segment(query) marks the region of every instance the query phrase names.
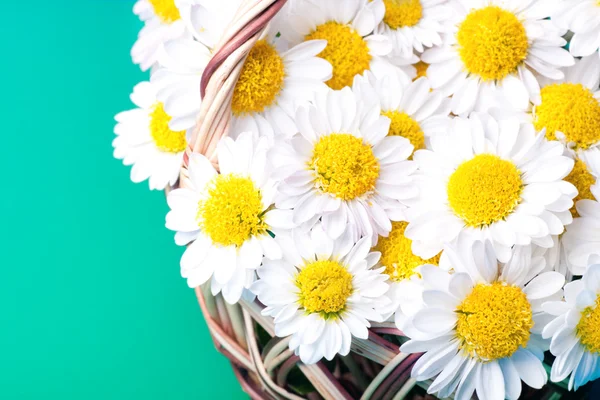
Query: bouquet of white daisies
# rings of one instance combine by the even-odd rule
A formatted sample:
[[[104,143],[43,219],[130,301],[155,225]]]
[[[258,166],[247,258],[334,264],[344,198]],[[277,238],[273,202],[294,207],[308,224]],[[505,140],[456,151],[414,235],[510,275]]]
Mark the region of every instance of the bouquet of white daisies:
[[[130,97],[137,108],[116,115],[114,155],[131,167],[131,179],[168,192],[167,228],[175,232],[175,243],[187,247],[180,261],[182,275],[197,292],[217,345],[233,361],[245,389],[254,398],[402,399],[428,394],[459,399],[559,398],[574,390],[581,399],[600,375],[600,120],[600,2],[593,0],[288,0],[138,0],[133,10],[145,23],[131,52],[134,62],[150,72],[150,80],[136,84]]]

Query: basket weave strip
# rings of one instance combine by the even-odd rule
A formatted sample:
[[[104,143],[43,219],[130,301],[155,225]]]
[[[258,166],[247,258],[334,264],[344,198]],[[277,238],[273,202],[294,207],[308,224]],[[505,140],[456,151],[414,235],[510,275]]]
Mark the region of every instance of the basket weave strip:
[[[304,365],[289,348],[289,338],[276,338],[273,320],[261,314],[263,307],[259,302],[243,299],[236,305],[228,305],[221,295],[212,296],[209,283],[194,289],[216,348],[229,359],[241,386],[252,399],[280,399],[299,400],[304,398],[313,399],[349,400],[390,399],[403,398],[416,384],[410,377],[410,370],[420,355],[399,354],[398,346],[385,339],[382,335],[404,336],[391,323],[374,324],[370,330],[368,340],[352,339],[351,354],[345,357],[337,356],[327,365],[322,362],[312,365]],[[202,99],[202,104],[181,171],[179,185],[184,188],[189,185],[188,170],[189,156],[193,153],[204,154],[218,170],[216,147],[220,139],[228,133],[231,117],[231,101],[235,86],[249,51],[264,33],[268,23],[285,4],[286,0],[246,0],[242,4],[216,47],[214,55],[203,74],[200,88]],[[305,376],[315,390],[302,396],[295,394],[289,386],[290,373],[297,368]],[[258,326],[272,338],[266,343],[260,343],[257,333]]]

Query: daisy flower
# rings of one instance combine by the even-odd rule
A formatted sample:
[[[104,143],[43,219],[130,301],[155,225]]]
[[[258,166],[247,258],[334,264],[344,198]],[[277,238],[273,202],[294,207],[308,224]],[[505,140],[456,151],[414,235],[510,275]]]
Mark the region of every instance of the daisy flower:
[[[570,41],[569,47],[570,53],[577,57],[583,57],[591,55],[597,51],[600,46],[600,3],[595,0],[562,0],[552,16],[552,22],[563,29],[572,31],[573,35]]]
[[[297,105],[307,102],[315,91],[323,91],[327,89],[324,82],[331,77],[332,67],[328,62],[316,56],[325,48],[326,42],[321,40],[310,41],[288,49],[286,45],[275,31],[271,31],[263,39],[259,40],[249,52],[234,90],[231,105],[233,116],[231,130],[235,132],[246,131],[256,131],[258,123],[257,118],[265,118],[279,132],[288,137],[293,135],[297,130],[291,117]],[[209,49],[203,46],[200,42],[192,40],[180,40],[166,44],[164,57],[160,61],[164,68],[159,69],[153,76],[153,80],[161,87],[159,95],[172,109],[174,117],[173,123],[195,119],[200,109],[200,98],[199,87],[203,71],[210,58]]]
[[[449,3],[455,7],[452,22],[452,32],[446,36],[443,46],[426,50],[421,56],[422,60],[430,65],[428,71],[433,87],[452,97],[452,112],[458,115],[466,114],[473,110],[484,111],[498,104],[509,104],[516,109],[526,110],[530,101],[537,102],[540,89],[535,73],[554,79],[561,79],[564,75],[560,68],[574,64],[573,57],[563,47],[567,42],[561,37],[565,32],[559,29],[546,19],[554,9],[555,0],[516,1],[512,0],[460,0]]]
[[[187,133],[186,129],[176,131],[169,128],[170,115],[165,112],[164,104],[158,101],[156,97],[156,89],[150,82],[142,82],[135,86],[130,97],[137,108],[119,113],[115,117],[117,123],[114,129],[116,136],[113,142],[114,152],[114,157],[123,160],[124,165],[133,165],[131,172],[131,181],[138,183],[148,179],[150,188],[160,190],[168,186],[173,186],[178,179],[185,149],[187,148]]]
[[[326,2],[308,0],[296,5],[287,17],[291,28],[281,32],[283,37],[292,44],[297,44],[309,40],[327,40],[327,47],[318,55],[330,62],[333,67],[333,76],[326,82],[329,87],[336,90],[352,86],[353,80],[356,75],[362,75],[365,71],[370,70],[378,77],[393,75],[402,81],[410,80],[401,68],[396,67],[385,58],[392,52],[392,43],[387,37],[374,33],[377,26],[383,19],[385,11],[385,7],[382,0],[330,0]]]
[[[570,149],[576,152],[583,152],[589,149],[600,145],[600,91],[600,58],[594,55],[577,60],[575,65],[564,70],[564,78],[557,80],[541,79],[542,86],[539,103],[532,108],[531,117],[537,130],[546,129],[546,133],[549,140],[560,140]]]
[[[390,302],[384,295],[388,289],[387,276],[382,274],[382,269],[372,269],[379,257],[379,253],[370,253],[370,238],[364,237],[355,244],[352,239],[351,230],[347,230],[339,239],[333,240],[325,233],[321,225],[317,224],[309,233],[296,230],[291,235],[283,235],[276,237],[283,251],[283,259],[274,261],[267,259],[258,271],[259,279],[253,284],[251,290],[266,307],[262,313],[274,317],[276,335],[280,337],[291,336],[289,347],[307,364],[313,364],[324,358],[331,360],[336,354],[349,355],[352,338],[368,339],[369,320],[381,322],[381,315],[377,310]]]
[[[392,301],[387,313],[383,313],[386,320],[393,312],[395,322],[400,330],[405,330],[410,319],[422,306],[422,293],[424,288],[422,279],[423,269],[437,268],[440,261],[440,254],[426,260],[412,253],[412,241],[404,235],[407,225],[405,221],[392,222],[392,228],[387,237],[379,237],[377,244],[372,250],[381,254],[378,265],[385,268],[383,272],[389,276],[390,289],[387,295]]]
[[[406,236],[413,240],[413,249],[417,255],[427,258],[437,255],[445,243],[449,243],[464,231],[475,238],[491,240],[502,263],[510,259],[512,246],[534,244],[547,248],[553,245],[552,235],[559,235],[572,220],[570,209],[577,191],[573,185],[563,180],[573,168],[573,159],[563,155],[564,148],[559,142],[546,140],[544,133],[536,133],[531,124],[523,124],[516,118],[497,121],[488,115],[475,113],[468,118],[455,118],[449,126],[447,135],[437,135],[431,138],[431,150],[421,150],[414,153],[414,160],[419,164],[419,196],[412,209],[414,213],[406,230]]]
[[[443,399],[454,393],[454,398],[459,400],[470,399],[476,390],[478,399],[519,399],[523,381],[530,387],[540,389],[547,381],[547,374],[542,363],[547,346],[541,335],[544,324],[542,303],[548,299],[557,299],[564,282],[564,277],[556,272],[546,272],[531,278],[527,273],[531,266],[531,259],[523,255],[514,258],[504,266],[498,264],[490,241],[463,242],[457,245],[445,247],[444,253],[451,259],[454,275],[437,268],[431,268],[423,274],[423,281],[433,289],[424,290],[422,295],[424,306],[412,318],[411,339],[402,345],[400,351],[406,353],[424,353],[412,368],[412,377],[419,381],[434,379],[427,391]]]
[[[185,37],[191,37],[186,28],[174,0],[138,0],[134,6],[134,12],[144,22],[144,26],[139,33],[138,38],[131,51],[131,55],[134,63],[139,65],[144,72],[155,65],[158,60],[161,45],[170,40]]]
[[[416,164],[408,159],[414,150],[408,139],[398,136],[388,136],[391,121],[382,114],[377,103],[364,103],[356,97],[349,87],[339,91],[330,90],[315,97],[314,104],[298,108],[295,119],[300,132],[290,140],[276,145],[273,151],[273,161],[279,176],[283,179],[276,202],[280,208],[293,208],[293,219],[296,224],[312,224],[322,217],[323,227],[332,238],[338,238],[350,223],[355,237],[381,235],[385,237],[391,228],[390,219],[397,220],[405,219],[405,209],[417,195],[412,175],[416,169]]]
[[[544,338],[551,338],[550,350],[556,357],[553,363],[550,377],[553,382],[560,382],[569,377],[568,386],[569,390],[577,389],[592,380],[600,378],[600,263],[600,258],[595,258],[587,270],[582,279],[566,284],[564,288],[564,301],[551,301],[543,304],[543,309],[554,318],[545,327],[542,332]]]
[[[600,149],[595,148],[582,154],[582,158],[575,165],[572,182],[579,188],[576,209],[572,211],[575,218],[572,224],[567,227],[567,232],[563,235],[562,240],[567,256],[568,264],[572,274],[581,275],[585,273],[588,263],[589,257],[595,255],[600,257],[600,238],[599,234],[600,220]]]
[[[413,146],[415,151],[425,148],[431,136],[445,132],[449,119],[449,99],[445,98],[439,91],[432,91],[428,78],[420,78],[413,82],[404,85],[392,77],[386,77],[377,80],[372,74],[367,72],[364,76],[356,77],[352,88],[356,96],[366,102],[378,104],[382,114],[390,119],[391,123],[388,135],[393,136],[401,136],[407,138]]]
[[[184,187],[170,192],[167,199],[170,210],[166,217],[166,228],[176,231],[175,240],[178,245],[189,245],[181,258],[181,272],[190,287],[197,287],[212,278],[211,287],[213,295],[221,292],[228,303],[234,304],[239,300],[244,288],[249,288],[255,277],[255,270],[261,265],[263,258],[279,259],[282,251],[271,235],[279,229],[291,229],[289,212],[272,207],[275,188],[274,182],[270,177],[271,168],[267,163],[268,142],[266,138],[248,132],[240,134],[236,141],[226,136],[219,143],[217,153],[220,175],[214,168],[207,158],[198,154],[191,155],[189,165],[189,176]]]
[[[393,52],[405,58],[410,57],[413,53],[413,49],[420,53],[427,47],[438,46],[442,44],[442,35],[447,29],[444,25],[452,10],[446,6],[448,0],[383,0],[385,7],[385,13],[383,19],[374,31],[390,38],[394,48]]]

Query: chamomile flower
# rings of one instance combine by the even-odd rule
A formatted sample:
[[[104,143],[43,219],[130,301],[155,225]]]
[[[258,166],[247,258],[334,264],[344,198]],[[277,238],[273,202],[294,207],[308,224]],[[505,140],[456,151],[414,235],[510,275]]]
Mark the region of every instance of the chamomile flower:
[[[236,303],[242,294],[244,288],[248,288],[254,280],[256,270],[261,264],[264,257],[276,259],[281,257],[281,249],[270,234],[279,229],[291,229],[289,212],[272,208],[275,185],[270,177],[271,169],[267,162],[268,142],[266,138],[247,132],[239,135],[236,141],[226,136],[217,146],[220,175],[205,156],[193,153],[189,162],[189,176],[182,188],[170,192],[167,199],[171,211],[166,216],[166,227],[177,232],[174,239],[178,245],[189,245],[181,258],[181,272],[190,287],[199,286],[212,278],[211,287],[213,295],[221,292],[228,303]]]
[[[297,131],[292,119],[296,106],[307,102],[314,92],[327,90],[324,82],[331,77],[332,66],[323,59],[316,57],[325,47],[326,41],[312,41],[284,50],[286,46],[276,32],[272,31],[254,45],[246,59],[239,78],[234,89],[231,106],[233,117],[231,131],[255,131],[258,123],[256,118],[263,117],[274,126],[275,131],[289,137]],[[199,84],[209,55],[201,43],[190,40],[165,45],[166,57],[160,61],[165,67],[154,73],[153,78],[162,89],[159,94],[173,109],[174,117],[184,121],[195,118],[200,108]]]
[[[174,0],[138,0],[134,6],[134,12],[144,22],[144,26],[139,33],[138,38],[131,51],[131,55],[135,64],[139,64],[142,70],[146,71],[157,63],[161,45],[170,40],[185,37],[191,37],[182,19]]]
[[[582,152],[600,145],[600,87],[600,59],[594,55],[577,60],[575,65],[564,70],[564,78],[557,80],[541,79],[542,86],[539,103],[533,107],[531,115],[534,124],[537,130],[546,129],[546,133],[549,140],[560,140],[570,149],[576,152]]]
[[[572,220],[570,209],[577,191],[573,185],[563,180],[573,168],[573,159],[563,155],[564,148],[559,142],[546,140],[544,133],[536,133],[531,124],[521,124],[517,118],[496,121],[488,115],[474,113],[468,118],[455,118],[449,126],[447,135],[437,135],[431,138],[431,150],[422,150],[415,152],[414,159],[419,165],[419,197],[412,208],[413,216],[406,230],[406,236],[413,240],[413,249],[417,255],[427,258],[437,255],[445,243],[449,243],[462,232],[468,233],[475,238],[491,240],[502,263],[510,259],[512,246],[534,244],[547,248],[553,245],[552,235],[559,235]]]
[[[437,268],[440,261],[440,254],[426,260],[412,253],[412,241],[404,235],[407,223],[403,221],[392,222],[392,228],[388,236],[379,238],[377,244],[372,250],[381,254],[378,265],[385,268],[383,272],[389,276],[390,289],[388,295],[392,302],[388,311],[384,316],[386,318],[393,313],[395,322],[400,330],[406,329],[408,321],[422,307],[422,292],[424,288],[422,280],[423,268]]]
[[[312,224],[322,217],[323,227],[332,238],[338,238],[350,223],[355,237],[381,235],[385,237],[392,227],[390,220],[406,219],[405,210],[417,193],[412,176],[416,169],[416,164],[408,159],[414,150],[408,139],[398,136],[388,136],[390,119],[382,115],[378,103],[362,103],[348,87],[340,91],[330,91],[315,97],[314,104],[298,108],[295,120],[300,132],[290,140],[276,145],[273,151],[273,162],[278,173],[283,179],[276,202],[280,208],[293,208],[293,219],[296,224]]]
[[[386,58],[392,52],[392,43],[387,37],[374,33],[377,26],[383,19],[385,11],[385,7],[382,0],[330,0],[326,2],[309,0],[297,4],[288,16],[290,29],[281,32],[283,37],[292,44],[298,44],[308,40],[327,40],[327,47],[318,55],[330,62],[333,67],[333,76],[326,82],[330,88],[337,90],[352,86],[355,75],[362,75],[365,71],[370,70],[378,77],[393,75],[402,81],[409,81],[408,77],[402,69],[389,62]]]
[[[552,16],[552,22],[563,29],[572,31],[573,35],[570,41],[569,49],[572,54],[577,57],[588,56],[593,54],[598,57],[597,51],[600,46],[600,3],[596,0],[562,0]]]
[[[429,64],[428,74],[433,87],[452,97],[452,112],[460,116],[474,110],[486,111],[491,107],[499,105],[508,106],[520,110],[526,110],[531,101],[538,101],[540,89],[536,74],[560,80],[564,75],[560,68],[574,64],[573,57],[563,47],[567,42],[561,37],[565,33],[546,19],[554,9],[555,0],[514,1],[510,0],[459,0],[450,3],[455,7],[452,32],[446,36],[443,46],[426,50],[421,56],[422,60]]]
[[[543,304],[543,310],[554,317],[545,327],[542,332],[544,338],[551,338],[550,350],[556,357],[553,363],[550,377],[553,382],[560,382],[569,377],[568,386],[569,390],[577,389],[592,380],[600,378],[600,263],[600,258],[596,258],[587,270],[582,279],[568,283],[564,288],[564,301],[551,301]]]
[[[442,34],[446,31],[445,22],[448,18],[452,10],[447,6],[448,0],[383,0],[385,7],[385,13],[382,21],[375,30],[376,33],[384,35],[391,39],[394,49],[393,53],[405,58],[410,57],[414,51],[421,53],[426,47],[438,46],[442,44]]]
[[[114,129],[116,136],[113,142],[115,158],[122,159],[125,165],[132,165],[131,174],[132,181],[138,183],[148,179],[150,188],[161,190],[168,186],[173,186],[178,179],[184,153],[187,146],[187,133],[186,129],[175,131],[169,127],[170,115],[165,112],[164,104],[158,101],[156,97],[156,89],[150,82],[142,82],[134,87],[131,99],[137,108],[119,113],[115,117],[117,123]]]
[[[388,135],[393,136],[401,136],[407,138],[413,146],[415,151],[425,148],[430,136],[437,134],[444,133],[449,122],[449,99],[445,98],[439,91],[432,91],[428,78],[420,78],[413,82],[404,85],[392,77],[386,77],[377,80],[371,73],[365,73],[365,75],[356,77],[354,82],[353,89],[357,97],[368,103],[378,104],[382,114],[390,119],[391,123]]]
[[[562,242],[565,249],[570,270],[574,275],[581,275],[585,273],[589,257],[595,255],[600,256],[600,149],[594,149],[585,152],[575,165],[572,181],[579,189],[576,206],[573,212],[575,217],[572,224],[567,227],[567,231],[562,238]]]
[[[174,0],[180,12],[181,19],[196,40],[211,49],[215,48],[243,2],[242,0]]]
[[[379,253],[370,253],[370,238],[364,237],[355,244],[349,229],[339,238],[333,241],[318,223],[310,232],[296,230],[291,235],[283,235],[276,237],[283,251],[283,259],[274,261],[267,259],[258,271],[259,279],[253,284],[251,290],[266,307],[262,313],[274,317],[276,335],[280,337],[291,336],[289,347],[307,364],[313,364],[324,358],[331,360],[336,354],[345,355],[349,354],[352,337],[368,339],[369,321],[381,322],[381,315],[377,310],[389,302],[385,294],[388,289],[387,276],[381,273],[383,268],[372,269],[379,257]]]
[[[556,299],[564,283],[564,277],[556,272],[545,272],[532,278],[528,273],[532,259],[522,255],[515,257],[506,265],[499,265],[490,241],[465,242],[445,248],[455,273],[451,274],[438,268],[425,269],[423,276],[424,284],[431,288],[423,291],[423,307],[411,318],[410,340],[401,346],[400,351],[406,353],[425,353],[412,367],[412,377],[419,381],[434,379],[427,391],[443,399],[453,394],[457,400],[471,399],[476,390],[478,399],[519,399],[523,382],[533,388],[541,388],[547,381],[547,375],[542,362],[547,345],[541,336],[544,322],[541,306],[548,299]]]

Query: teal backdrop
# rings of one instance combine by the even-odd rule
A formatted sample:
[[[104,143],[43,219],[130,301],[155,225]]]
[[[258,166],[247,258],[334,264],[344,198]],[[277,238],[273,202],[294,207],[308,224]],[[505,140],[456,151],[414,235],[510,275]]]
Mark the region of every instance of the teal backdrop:
[[[130,60],[129,50],[141,25],[132,12],[133,0],[33,0],[1,2],[0,45],[2,86],[0,91],[2,208],[0,319],[0,399],[245,399],[226,360],[215,351],[193,293],[179,275],[179,260],[182,250],[173,243],[173,235],[163,227],[167,209],[162,192],[150,192],[145,183],[136,185],[129,181],[129,170],[112,157],[113,114],[131,107],[129,92],[137,82],[147,78]]]

